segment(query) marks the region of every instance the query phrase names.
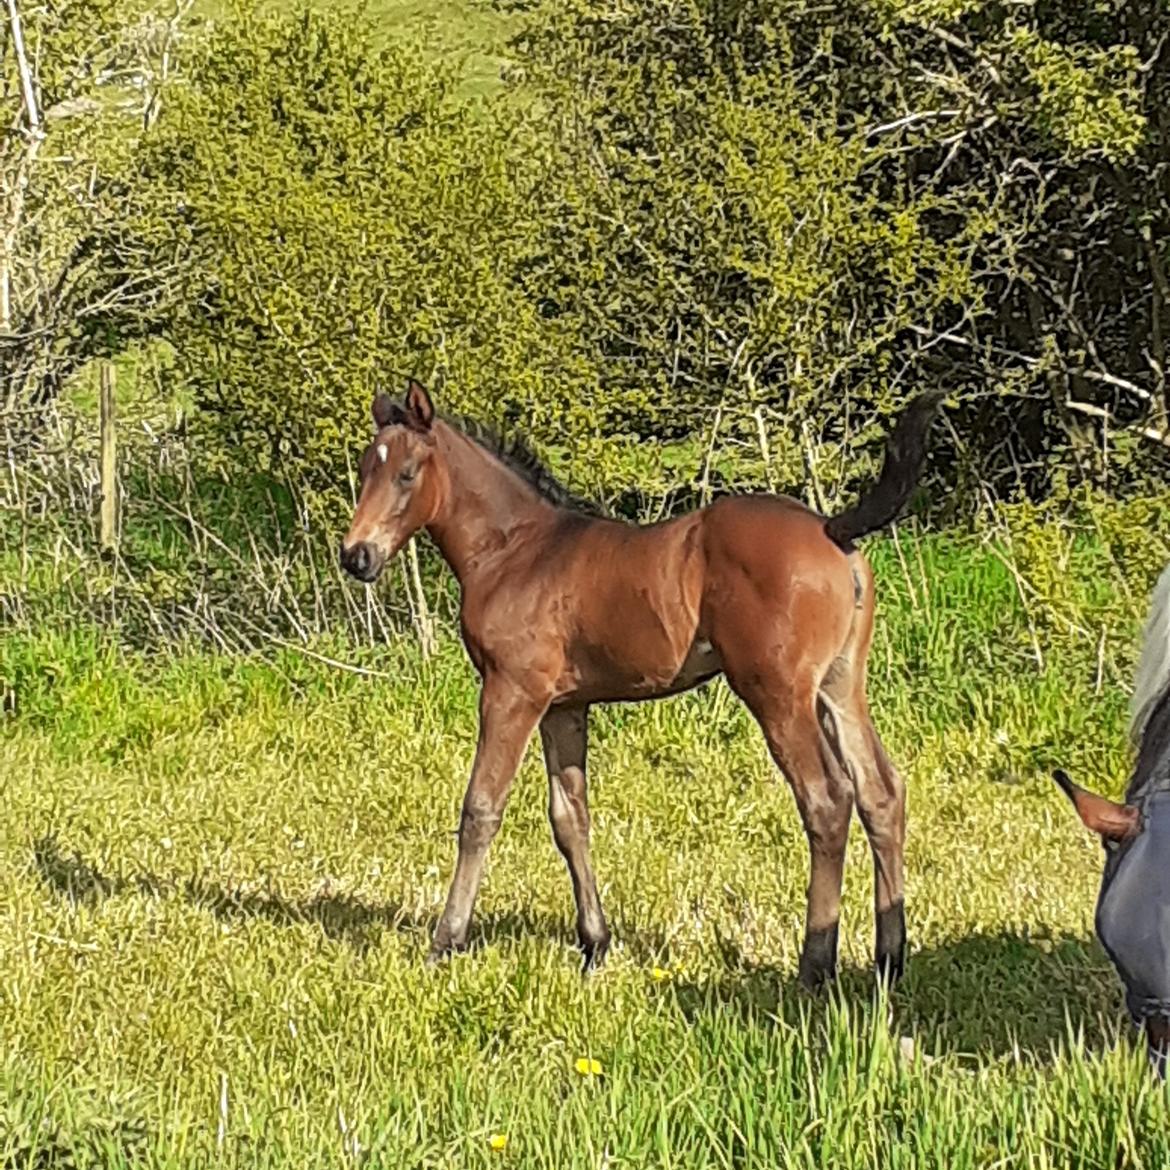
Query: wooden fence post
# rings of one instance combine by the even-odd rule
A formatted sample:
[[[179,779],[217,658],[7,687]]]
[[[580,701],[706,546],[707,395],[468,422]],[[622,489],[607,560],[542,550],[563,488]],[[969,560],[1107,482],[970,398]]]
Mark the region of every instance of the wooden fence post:
[[[100,478],[101,494],[100,539],[102,551],[113,551],[117,547],[118,527],[115,391],[115,375],[113,363],[106,361],[101,364],[99,409],[100,415]]]

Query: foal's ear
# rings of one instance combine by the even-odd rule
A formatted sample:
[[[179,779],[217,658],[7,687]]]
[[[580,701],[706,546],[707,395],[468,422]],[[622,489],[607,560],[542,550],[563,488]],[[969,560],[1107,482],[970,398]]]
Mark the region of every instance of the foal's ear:
[[[1140,832],[1140,815],[1135,807],[1118,803],[1088,791],[1075,784],[1063,770],[1058,769],[1053,772],[1053,779],[1070,798],[1080,818],[1086,827],[1106,840],[1120,842],[1130,840]]]
[[[432,401],[426,389],[417,380],[410,378],[404,404],[408,423],[424,431],[429,430],[433,421],[435,413]]]
[[[403,421],[402,409],[385,391],[379,391],[373,399],[372,412],[375,425],[378,429]]]

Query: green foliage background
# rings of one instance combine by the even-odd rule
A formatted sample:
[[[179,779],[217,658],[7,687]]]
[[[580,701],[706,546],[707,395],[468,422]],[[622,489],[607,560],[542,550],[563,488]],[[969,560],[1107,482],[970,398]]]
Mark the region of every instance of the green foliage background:
[[[573,365],[564,329],[539,327],[539,315],[510,279],[532,251],[538,226],[527,219],[540,161],[523,150],[534,126],[531,113],[487,110],[452,102],[455,72],[395,43],[374,45],[371,27],[305,10],[293,17],[244,15],[212,33],[189,65],[198,83],[176,94],[167,117],[144,149],[141,223],[156,226],[156,247],[186,255],[188,282],[181,313],[167,325],[184,381],[196,400],[211,467],[285,475],[322,492],[344,483],[346,460],[369,425],[369,402],[375,387],[399,388],[408,372],[445,383],[444,402],[497,420],[507,408],[554,432],[573,397]]]
[[[372,390],[414,374],[437,384],[441,402],[510,427],[520,422],[567,479],[631,514],[658,514],[723,486],[809,490],[831,507],[872,474],[874,444],[889,414],[923,383],[946,385],[962,404],[938,450],[959,514],[985,495],[1042,497],[1074,479],[1114,488],[1141,484],[1164,467],[1160,448],[1123,428],[1165,419],[1163,270],[1167,236],[1164,6],[1135,17],[1125,5],[898,4],[860,0],[833,7],[706,0],[571,0],[516,14],[505,88],[460,99],[457,68],[349,13],[314,8],[241,10],[191,38],[161,119],[143,139],[123,221],[159,268],[179,258],[184,283],[156,330],[173,350],[209,467],[273,473],[335,504]],[[1117,438],[1102,460],[1098,418],[1069,410],[1070,398],[1113,416]]]

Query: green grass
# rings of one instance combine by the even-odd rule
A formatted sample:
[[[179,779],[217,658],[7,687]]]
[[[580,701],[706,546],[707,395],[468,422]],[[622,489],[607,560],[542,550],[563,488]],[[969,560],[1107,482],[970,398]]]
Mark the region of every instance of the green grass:
[[[506,64],[506,39],[519,22],[507,10],[507,6],[493,3],[489,0],[367,0],[367,10],[391,35],[420,40],[425,53],[459,62],[462,81],[460,92],[463,96],[484,95],[496,92],[501,84],[501,68]],[[339,0],[317,0],[321,3],[339,4]]]
[[[433,971],[421,964],[452,870],[456,818],[475,737],[475,680],[455,643],[424,665],[406,643],[347,653],[372,675],[337,670],[286,648],[233,657],[195,646],[130,653],[91,628],[64,623],[0,639],[0,686],[9,715],[0,729],[0,1166],[383,1166],[387,1167],[1164,1166],[1170,1153],[1165,1091],[1151,1083],[1123,1019],[1116,980],[1091,931],[1100,855],[1046,775],[1054,762],[1113,793],[1125,782],[1124,693],[1107,675],[1130,670],[1139,614],[1097,570],[1102,550],[1086,544],[1070,563],[1087,605],[1113,606],[1101,686],[1099,645],[1043,633],[1041,670],[1012,572],[986,544],[935,537],[871,548],[881,581],[881,620],[871,666],[875,719],[909,781],[908,909],[913,949],[907,978],[887,1003],[875,1002],[870,976],[870,860],[857,825],[850,845],[839,990],[814,1000],[794,985],[808,857],[791,796],[768,764],[757,729],[722,684],[672,701],[597,711],[591,739],[596,866],[617,942],[609,967],[593,982],[578,978],[568,881],[549,835],[539,754],[530,750],[490,860],[471,953]],[[599,1079],[574,1070],[581,1056],[601,1061]]]

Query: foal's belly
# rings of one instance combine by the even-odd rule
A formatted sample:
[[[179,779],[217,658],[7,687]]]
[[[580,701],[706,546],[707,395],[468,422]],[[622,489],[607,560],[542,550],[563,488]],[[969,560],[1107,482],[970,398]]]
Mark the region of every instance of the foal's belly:
[[[718,655],[709,641],[699,638],[692,645],[680,669],[668,688],[661,694],[672,694],[687,690],[711,678],[723,669]]]
[[[605,655],[605,661],[599,661],[591,655],[577,672],[571,692],[563,697],[564,701],[583,702],[617,702],[654,699],[681,693],[703,683],[721,672],[722,666],[718,655],[710,643],[701,638],[696,638],[680,663],[647,663],[642,671],[633,671],[615,655],[612,659]]]
[[[649,528],[602,526],[590,530],[569,565],[573,575],[566,590],[565,657],[565,701],[606,702],[653,698],[683,691],[718,673],[720,666],[700,622],[704,566],[696,515]]]

